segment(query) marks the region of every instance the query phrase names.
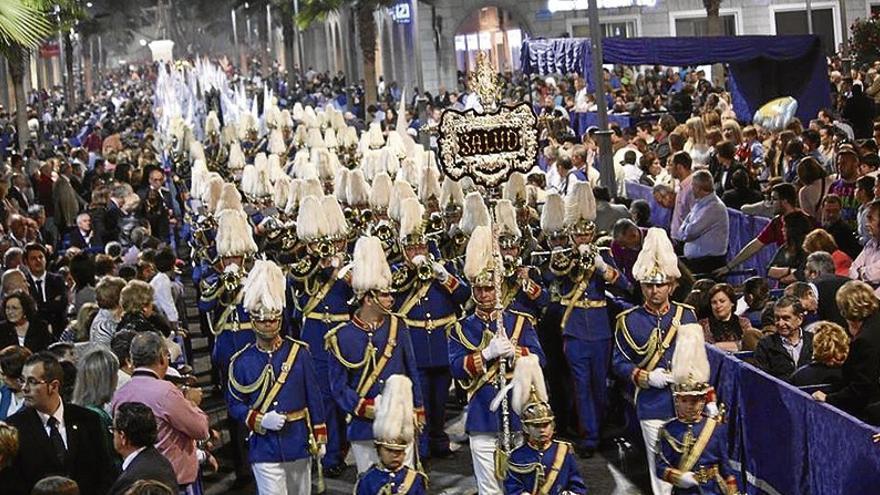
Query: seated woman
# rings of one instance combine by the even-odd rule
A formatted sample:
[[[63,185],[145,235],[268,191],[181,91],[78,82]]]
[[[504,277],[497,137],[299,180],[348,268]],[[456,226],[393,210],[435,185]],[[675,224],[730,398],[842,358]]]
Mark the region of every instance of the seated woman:
[[[803,248],[803,244],[807,235],[812,229],[811,221],[807,215],[800,211],[794,211],[784,216],[784,234],[785,244],[778,249],[770,263],[770,267],[768,271],[768,277],[777,280],[782,287],[798,280],[804,280],[803,270],[807,255]]]
[[[805,386],[827,384],[835,389],[842,379],[842,371],[841,367],[848,357],[850,341],[849,335],[840,325],[827,321],[818,321],[813,327],[814,332],[812,361],[796,370],[789,381],[796,386]]]
[[[761,319],[763,311],[770,299],[770,289],[766,279],[758,276],[747,278],[743,285],[743,300],[745,307],[740,316],[748,318],[753,328],[760,329],[763,327]]]
[[[853,260],[848,254],[838,248],[837,244],[833,237],[830,233],[823,229],[814,229],[804,238],[803,248],[807,255],[819,251],[823,251],[829,253],[834,261],[836,275],[844,277],[848,277]]]
[[[743,338],[745,334],[759,332],[751,326],[750,321],[746,318],[735,315],[734,311],[736,296],[733,287],[725,283],[720,283],[714,285],[707,293],[710,310],[709,316],[700,320],[699,323],[703,326],[705,341],[725,351],[732,352],[743,350]]]
[[[55,340],[49,331],[47,324],[37,313],[35,300],[26,292],[22,291],[16,291],[6,296],[3,301],[2,312],[4,319],[0,324],[0,349],[12,345],[27,347],[31,352],[35,353],[45,350]]]

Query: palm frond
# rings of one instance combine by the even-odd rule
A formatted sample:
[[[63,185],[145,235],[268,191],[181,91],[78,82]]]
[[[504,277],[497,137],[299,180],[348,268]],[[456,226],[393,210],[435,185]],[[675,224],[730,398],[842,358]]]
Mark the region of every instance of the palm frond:
[[[13,45],[19,45],[27,47],[36,47],[52,31],[52,25],[44,12],[33,4],[24,0],[0,0],[0,44],[6,47]]]
[[[316,22],[325,20],[329,14],[337,12],[347,5],[354,3],[350,0],[307,0],[300,5],[299,14],[295,20],[301,29],[306,29]]]

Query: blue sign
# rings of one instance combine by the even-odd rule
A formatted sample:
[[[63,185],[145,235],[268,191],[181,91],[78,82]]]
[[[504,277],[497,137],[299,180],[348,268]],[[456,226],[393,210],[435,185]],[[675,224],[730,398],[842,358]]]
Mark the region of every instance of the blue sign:
[[[394,22],[400,24],[407,24],[411,23],[411,6],[409,1],[403,1],[389,8],[389,14]]]

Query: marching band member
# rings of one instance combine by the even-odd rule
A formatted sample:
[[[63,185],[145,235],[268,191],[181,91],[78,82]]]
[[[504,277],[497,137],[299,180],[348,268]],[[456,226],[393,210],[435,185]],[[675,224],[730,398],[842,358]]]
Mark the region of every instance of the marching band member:
[[[427,477],[424,473],[405,465],[405,451],[412,447],[415,431],[412,386],[410,379],[403,375],[393,375],[388,378],[381,394],[382,400],[376,411],[376,418],[373,423],[373,434],[375,447],[379,461],[359,477],[354,490],[355,495],[397,494],[406,495],[422,495],[427,493]]]
[[[404,320],[391,312],[393,303],[391,271],[377,237],[362,237],[356,243],[352,265],[350,267],[351,284],[358,306],[350,322],[339,324],[325,336],[325,346],[329,355],[328,374],[332,395],[341,410],[349,416],[347,434],[359,473],[363,473],[379,460],[373,442],[373,422],[377,405],[381,404],[381,390],[390,376],[401,373],[413,380],[411,387],[419,423],[423,423],[424,413],[416,363],[409,332]],[[411,460],[409,466],[416,467]]]
[[[633,275],[640,283],[645,302],[621,313],[617,316],[612,364],[615,374],[621,379],[632,383],[635,388],[636,410],[648,454],[648,462],[654,495],[669,495],[673,486],[656,476],[655,459],[652,450],[657,442],[659,430],[664,423],[675,415],[672,397],[669,386],[673,379],[669,372],[672,356],[675,351],[675,336],[682,324],[696,323],[696,317],[692,307],[670,300],[670,296],[681,274],[678,268],[678,261],[668,236],[661,228],[650,228],[645,238],[642,249],[633,267]]]
[[[512,385],[512,409],[521,419],[525,441],[523,445],[513,451],[508,460],[507,474],[504,481],[504,490],[507,495],[536,494],[559,495],[584,495],[588,492],[585,483],[579,472],[571,444],[554,439],[555,427],[553,412],[547,400],[547,393],[542,369],[536,356],[532,355],[519,359],[513,374]]]
[[[709,385],[710,367],[706,353],[703,329],[699,324],[684,324],[679,327],[676,338],[676,345],[672,359],[672,386],[676,417],[665,423],[659,431],[655,452],[656,476],[674,485],[672,493],[677,495],[694,494],[733,495],[739,493],[736,479],[728,458],[727,431],[721,415],[703,415],[707,403],[714,402],[714,391]]]
[[[396,295],[395,312],[403,318],[409,329],[419,372],[419,377],[427,418],[427,427],[419,441],[419,453],[425,458],[433,456],[444,457],[451,455],[448,437],[445,432],[445,409],[451,381],[448,358],[448,331],[456,322],[462,307],[469,299],[469,289],[445,265],[430,254],[425,234],[424,209],[417,199],[409,197],[400,203],[400,248],[404,260],[393,267],[393,278]]]
[[[230,365],[227,399],[230,416],[248,428],[249,459],[259,494],[301,494],[311,492],[311,458],[322,455],[326,441],[326,430],[321,392],[312,362],[311,354],[307,344],[280,335],[285,302],[286,276],[274,262],[257,260],[244,285],[244,306],[253,325],[256,341],[234,355]]]
[[[504,265],[504,277],[502,289],[502,307],[511,309],[528,314],[532,317],[533,322],[536,322],[549,302],[549,294],[532,277],[530,266],[524,266],[522,259],[522,231],[517,223],[516,214],[513,204],[510,200],[502,199],[495,204],[495,220],[499,230],[499,246]]]
[[[450,260],[463,255],[467,240],[459,226],[463,211],[464,203],[464,196],[460,184],[447,176],[442,182],[440,200],[440,208],[447,227],[438,244],[443,258]]]
[[[471,284],[473,300],[476,304],[476,312],[455,325],[450,336],[449,351],[450,368],[454,378],[463,382],[468,396],[468,413],[465,427],[470,440],[471,458],[480,495],[493,495],[502,493],[498,478],[496,478],[494,458],[498,434],[506,429],[511,432],[519,429],[519,421],[515,413],[505,417],[501,411],[490,410],[490,404],[498,392],[499,382],[510,378],[506,376],[498,378],[503,359],[507,372],[516,367],[517,358],[535,353],[543,364],[543,353],[528,315],[507,310],[499,310],[495,281],[496,271],[502,269],[492,253],[493,236],[489,226],[478,226],[473,231],[467,246],[464,272]],[[499,319],[503,326],[503,332],[498,329]]]

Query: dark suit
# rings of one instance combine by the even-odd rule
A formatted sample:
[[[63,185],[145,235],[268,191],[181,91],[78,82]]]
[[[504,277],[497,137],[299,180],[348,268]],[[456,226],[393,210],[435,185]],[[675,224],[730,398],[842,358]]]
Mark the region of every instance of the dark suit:
[[[869,404],[880,401],[880,354],[880,313],[876,313],[863,322],[861,332],[851,342],[849,354],[842,367],[843,378],[840,386],[827,396],[826,402],[857,416],[863,416],[864,408]]]
[[[68,477],[77,482],[81,494],[105,494],[110,487],[116,474],[104,439],[106,435],[96,414],[82,407],[71,404],[64,404],[64,424],[67,440],[67,455],[63,465],[55,455],[49,436],[36,410],[27,406],[6,421],[18,429],[20,449],[17,456],[0,481],[3,493],[9,495],[28,495],[35,483],[46,476],[60,475]]]
[[[796,364],[792,359],[782,342],[782,337],[776,333],[763,337],[759,342],[754,354],[754,359],[757,366],[766,372],[780,379],[788,380],[797,368],[810,362],[812,358],[812,333],[801,331],[801,335],[803,344]]]
[[[103,223],[104,227],[104,232],[103,243],[106,244],[112,241],[118,241],[120,236],[120,232],[122,220],[126,215],[111,199],[107,205]]]
[[[842,316],[836,302],[836,294],[843,285],[851,279],[833,274],[831,275],[821,275],[812,281],[818,292],[818,319],[831,321],[840,325],[844,328],[848,328],[845,320]]]
[[[98,233],[93,230],[88,242],[83,236],[79,228],[72,228],[68,235],[68,247],[75,247],[93,253],[100,253],[103,248],[103,243]]]
[[[152,480],[160,482],[171,488],[175,494],[179,490],[174,469],[168,460],[154,447],[150,446],[136,455],[109,490],[108,495],[122,495],[133,484],[139,480]]]
[[[55,342],[55,339],[49,331],[46,323],[41,319],[37,317],[29,320],[29,327],[23,345],[33,353],[36,353],[46,349],[50,345]],[[18,346],[19,343],[14,326],[6,320],[0,323],[0,349],[13,345]]]
[[[42,317],[48,324],[52,326],[52,332],[57,338],[66,327],[67,321],[67,314],[68,298],[66,285],[63,278],[57,273],[46,272],[43,282],[44,286],[45,298],[41,292],[37,290],[36,284],[32,275],[27,277],[31,295],[37,303],[37,307]]]
[[[725,191],[733,189],[732,180],[733,173],[739,170],[746,171],[743,165],[737,162],[734,162],[726,169],[722,166],[714,176],[714,180],[716,187],[716,193],[720,199],[723,196]]]
[[[7,196],[10,199],[14,200],[18,204],[22,214],[26,214],[30,205],[25,195],[17,187],[13,186],[9,189]]]

